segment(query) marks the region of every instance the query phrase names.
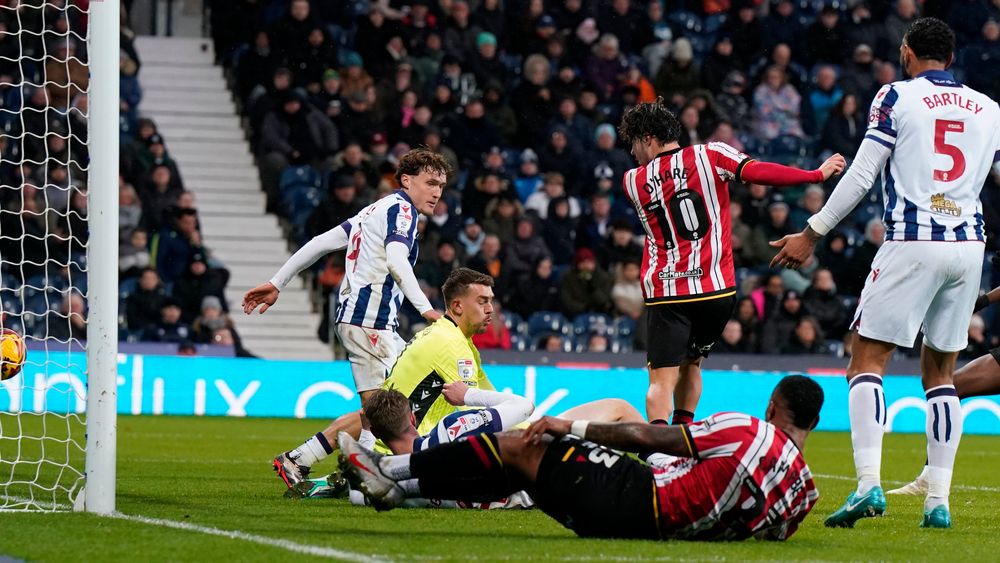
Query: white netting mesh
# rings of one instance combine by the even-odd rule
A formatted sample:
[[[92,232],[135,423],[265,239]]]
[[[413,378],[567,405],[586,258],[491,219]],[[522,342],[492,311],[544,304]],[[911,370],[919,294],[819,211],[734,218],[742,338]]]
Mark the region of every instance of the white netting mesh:
[[[0,510],[52,510],[71,506],[83,485],[85,430],[85,323],[87,296],[87,120],[88,116],[87,11],[70,1],[0,0],[0,239],[0,300],[3,310],[2,325],[23,334],[29,350],[22,373],[0,385]]]

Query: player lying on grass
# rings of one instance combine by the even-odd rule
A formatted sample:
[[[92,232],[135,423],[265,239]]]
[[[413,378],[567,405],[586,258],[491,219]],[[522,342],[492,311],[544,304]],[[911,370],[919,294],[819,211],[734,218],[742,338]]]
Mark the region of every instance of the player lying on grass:
[[[409,399],[394,389],[379,390],[373,393],[365,407],[365,415],[369,422],[371,430],[362,430],[358,442],[366,449],[375,449],[376,439],[381,440],[393,454],[406,454],[471,436],[508,430],[526,421],[533,411],[533,404],[527,399],[514,394],[471,388],[461,382],[444,384],[442,394],[451,405],[466,408],[447,415],[428,434],[420,435],[416,428],[416,417],[411,409]],[[626,401],[619,399],[600,399],[571,409],[561,414],[560,418],[608,422],[645,422],[640,413]],[[285,494],[290,498],[337,498],[347,494],[347,483],[339,471],[320,479],[308,479],[292,488]],[[518,493],[497,502],[474,504],[460,502],[419,499],[407,499],[405,507],[434,507],[505,508],[528,507],[534,505],[526,494]],[[349,497],[356,504],[366,504],[359,491],[352,490]]]
[[[1000,395],[1000,347],[991,348],[990,353],[973,360],[954,373],[954,383],[956,392],[959,399],[993,395]],[[887,491],[887,494],[908,495],[919,496],[926,495],[929,489],[928,476],[929,470],[926,462],[920,474],[914,481],[899,488]],[[1000,288],[995,288],[988,293],[979,297],[976,303],[975,310],[977,312],[988,306],[1000,301]]]
[[[275,304],[282,289],[296,276],[326,254],[347,248],[345,272],[336,319],[336,333],[347,352],[356,388],[363,404],[368,394],[381,386],[392,367],[402,347],[402,341],[396,332],[398,309],[404,297],[431,323],[442,315],[434,310],[420,288],[413,271],[418,251],[416,240],[417,213],[431,215],[446,183],[450,167],[441,156],[424,149],[414,149],[401,156],[395,177],[401,189],[367,206],[356,215],[329,231],[315,237],[292,255],[271,280],[248,291],[243,298],[243,310],[247,315],[259,308],[261,315]],[[294,449],[276,456],[272,462],[275,470],[289,488],[302,480],[311,465],[323,459],[333,451],[326,434],[319,432]]]
[[[343,467],[362,483],[362,490],[379,509],[397,506],[408,497],[460,499],[489,502],[523,489],[528,492],[541,510],[581,536],[656,539],[736,540],[751,537],[781,541],[791,536],[819,498],[801,450],[809,433],[816,426],[824,396],[818,384],[802,375],[782,378],[771,395],[764,421],[741,413],[720,413],[688,426],[667,426],[638,423],[592,423],[544,417],[524,431],[479,435],[409,454],[384,456],[363,448],[345,432],[339,436]],[[673,461],[651,468],[616,450],[655,451],[677,456]]]

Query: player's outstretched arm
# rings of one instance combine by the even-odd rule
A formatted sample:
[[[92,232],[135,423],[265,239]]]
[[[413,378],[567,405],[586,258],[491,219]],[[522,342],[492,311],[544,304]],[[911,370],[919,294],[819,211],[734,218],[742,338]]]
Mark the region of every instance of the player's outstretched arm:
[[[996,303],[1000,300],[1000,287],[997,287],[985,294],[980,296],[977,300],[975,305],[974,312],[978,312],[986,307]]]
[[[261,315],[277,301],[280,291],[297,275],[328,253],[343,249],[347,246],[350,227],[350,222],[345,222],[336,227],[313,238],[292,255],[272,278],[269,282],[260,285],[252,289],[245,294],[242,304],[245,314],[251,314],[259,305]]]
[[[834,154],[823,163],[817,170],[804,170],[774,163],[755,161],[748,162],[742,169],[739,177],[745,182],[771,185],[776,186],[789,186],[807,183],[817,183],[822,182],[843,171],[846,166],[846,160],[839,154]]]
[[[604,446],[625,451],[643,451],[663,453],[680,457],[692,457],[696,455],[686,426],[682,425],[665,426],[642,423],[589,423],[585,421],[572,421],[546,416],[533,423],[524,433],[523,438],[528,443],[539,444],[542,434],[548,434],[558,438],[570,434]]]

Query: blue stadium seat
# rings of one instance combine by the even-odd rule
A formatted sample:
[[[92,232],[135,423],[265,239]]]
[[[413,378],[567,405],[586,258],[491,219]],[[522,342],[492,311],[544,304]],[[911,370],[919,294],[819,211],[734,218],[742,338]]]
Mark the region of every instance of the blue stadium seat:
[[[323,187],[323,177],[321,173],[311,166],[292,166],[283,170],[279,178],[279,189],[282,194],[295,187],[302,186],[320,189]]]
[[[766,152],[770,160],[783,164],[791,164],[799,162],[805,157],[807,148],[805,142],[802,138],[792,135],[782,135],[768,142]]]
[[[611,349],[612,353],[631,353],[634,349],[633,340],[631,336],[627,337],[621,336],[619,335],[611,339]]]
[[[512,346],[511,349],[515,351],[525,351],[530,350],[530,344],[529,340],[521,335],[511,333],[511,342]]]
[[[834,356],[839,358],[844,357],[845,353],[843,342],[836,340],[828,340],[824,342],[823,347],[825,351],[828,355]]]
[[[529,332],[527,322],[518,314],[511,312],[505,312],[502,314],[504,324],[510,332],[513,338],[516,335],[522,337],[528,336]]]
[[[606,335],[610,335],[614,333],[613,322],[610,316],[604,314],[594,313],[584,313],[576,317],[573,322],[573,331],[576,336],[598,333]]]
[[[727,14],[723,13],[724,14],[718,14],[706,16],[704,19],[704,29],[705,33],[714,34],[718,32],[725,24],[727,20]]]
[[[618,318],[614,321],[614,332],[618,338],[628,339],[630,343],[636,329],[636,322],[630,317],[623,316]]]
[[[528,326],[528,333],[533,340],[537,340],[542,335],[546,333],[554,333],[564,335],[569,335],[571,326],[565,317],[561,313],[541,311],[535,313],[530,316],[527,322]]]
[[[126,279],[120,282],[119,287],[119,298],[123,300],[136,291],[138,284],[139,279],[136,277]]]
[[[703,29],[703,23],[700,16],[692,12],[683,11],[679,11],[668,15],[668,21],[681,28],[683,36],[688,36],[694,33],[700,33]]]

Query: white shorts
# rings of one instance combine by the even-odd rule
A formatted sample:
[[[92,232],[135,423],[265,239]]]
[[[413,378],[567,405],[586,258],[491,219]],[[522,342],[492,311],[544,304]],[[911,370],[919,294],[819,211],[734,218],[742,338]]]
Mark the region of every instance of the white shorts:
[[[394,330],[377,330],[344,323],[336,323],[336,334],[346,351],[358,393],[380,388],[384,382],[406,344]]]
[[[905,347],[912,347],[922,326],[925,346],[941,352],[956,352],[966,349],[968,328],[980,287],[985,245],[981,242],[887,241],[881,246],[872,263],[872,270],[866,281],[852,325],[864,337]]]

